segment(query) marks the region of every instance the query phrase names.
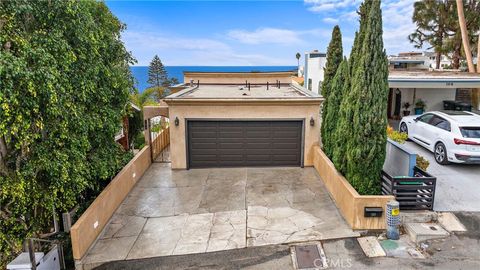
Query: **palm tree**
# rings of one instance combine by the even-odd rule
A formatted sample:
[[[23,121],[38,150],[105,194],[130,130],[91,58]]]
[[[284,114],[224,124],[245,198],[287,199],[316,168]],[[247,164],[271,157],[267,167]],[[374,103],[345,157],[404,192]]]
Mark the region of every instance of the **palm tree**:
[[[461,32],[462,40],[463,45],[466,58],[469,71],[470,72],[474,73],[476,71],[475,70],[472,57],[472,53],[470,47],[470,41],[466,24],[463,6],[463,0],[456,0],[459,23]]]
[[[153,88],[147,88],[141,93],[139,93],[136,89],[135,93],[131,94],[130,99],[132,103],[138,106],[139,106],[142,110],[144,106],[155,105],[157,104],[154,99],[153,97],[157,89]]]
[[[301,57],[301,55],[298,51],[296,54],[297,64],[298,76],[299,74],[299,61]]]

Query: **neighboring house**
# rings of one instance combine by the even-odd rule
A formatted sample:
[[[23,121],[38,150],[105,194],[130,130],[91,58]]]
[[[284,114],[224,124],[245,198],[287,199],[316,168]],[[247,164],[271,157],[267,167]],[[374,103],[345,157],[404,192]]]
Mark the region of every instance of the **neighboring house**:
[[[258,72],[249,78],[245,72],[240,78],[247,80],[247,86],[238,84],[236,80],[230,84],[226,84],[229,73],[222,73],[223,77],[218,78],[219,83],[213,80],[209,83],[194,85],[179,92],[166,97],[164,101],[166,105],[149,108],[144,112],[147,119],[157,115],[167,115],[170,120],[170,145],[171,167],[175,169],[210,167],[259,166],[313,166],[312,149],[319,141],[319,114],[322,97],[300,87],[289,84],[275,84],[275,80],[262,84],[248,83],[259,78]],[[236,79],[239,74],[230,73]]]
[[[434,69],[436,66],[436,53],[432,52],[404,52],[399,54],[396,56],[388,56],[389,64],[389,69],[394,70],[406,70],[419,69],[423,70]],[[440,62],[440,71],[447,67],[451,66],[451,60],[449,60],[447,56],[443,55],[442,54]]]
[[[305,53],[305,57],[304,76],[305,79],[304,86],[306,89],[319,94],[321,91],[321,86],[324,79],[324,69],[327,61],[325,53],[322,53],[317,50],[313,50],[315,51]]]
[[[400,118],[403,114],[404,109],[403,105],[407,102],[411,105],[408,111],[413,114],[416,100],[421,99],[426,103],[426,110],[428,111],[444,109],[443,101],[454,101],[471,104],[471,98],[472,88],[480,88],[480,74],[454,71],[408,71],[390,70],[388,79],[390,90],[388,101],[388,116],[391,118]]]

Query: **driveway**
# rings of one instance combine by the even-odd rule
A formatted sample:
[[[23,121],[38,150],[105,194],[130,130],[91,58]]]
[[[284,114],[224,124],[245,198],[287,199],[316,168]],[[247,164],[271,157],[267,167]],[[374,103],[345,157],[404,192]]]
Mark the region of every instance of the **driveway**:
[[[314,168],[246,168],[171,170],[169,164],[153,163],[116,212],[96,243],[82,262],[86,270],[106,262],[112,261],[209,252],[267,245],[342,238],[358,236],[349,227],[340,214]]]
[[[426,171],[436,177],[437,177],[434,210],[439,211],[480,211],[480,202],[479,198],[480,194],[480,165],[466,164],[461,164],[439,165],[435,160],[431,152],[411,141],[407,141],[405,144],[416,153],[421,155],[430,161],[430,165]]]

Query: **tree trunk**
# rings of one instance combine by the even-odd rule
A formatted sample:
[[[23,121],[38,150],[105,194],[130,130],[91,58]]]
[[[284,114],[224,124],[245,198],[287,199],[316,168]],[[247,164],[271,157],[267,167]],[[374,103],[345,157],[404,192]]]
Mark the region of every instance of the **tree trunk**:
[[[477,44],[478,44],[477,47],[478,45],[477,50],[477,73],[480,73],[480,34],[479,33]]]
[[[441,52],[437,52],[436,55],[436,69],[439,69],[440,68]]]
[[[472,54],[470,47],[468,34],[464,15],[463,4],[463,0],[456,0],[459,22],[462,38],[462,42],[467,62],[469,73],[475,73],[475,68],[473,63]],[[479,109],[479,99],[480,89],[472,89],[472,105],[475,109]]]
[[[462,41],[465,53],[468,66],[469,72],[474,73],[475,71],[474,65],[473,63],[472,54],[470,48],[469,39],[466,24],[463,7],[463,1],[461,0],[456,0],[458,16],[461,33],[462,37]]]

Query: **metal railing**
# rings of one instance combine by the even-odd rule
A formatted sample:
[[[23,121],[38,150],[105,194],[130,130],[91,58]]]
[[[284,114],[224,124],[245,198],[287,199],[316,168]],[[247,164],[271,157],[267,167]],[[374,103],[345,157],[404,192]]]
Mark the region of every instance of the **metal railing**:
[[[436,182],[436,177],[433,176],[415,166],[414,169],[414,177],[391,176],[382,170],[381,177],[382,178],[381,182],[382,194],[387,195],[393,195],[400,204],[400,209],[405,210],[433,210],[434,205]]]

